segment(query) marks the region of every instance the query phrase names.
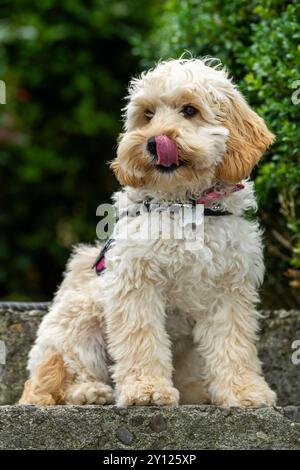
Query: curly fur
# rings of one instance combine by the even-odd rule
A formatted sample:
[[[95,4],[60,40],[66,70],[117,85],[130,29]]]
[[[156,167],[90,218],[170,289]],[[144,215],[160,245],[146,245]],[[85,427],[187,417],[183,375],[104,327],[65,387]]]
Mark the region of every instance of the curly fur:
[[[205,218],[204,245],[200,250],[188,251],[182,239],[135,240],[136,229],[147,222],[147,213],[134,218],[122,217],[114,230],[128,222],[129,237],[120,243],[116,240],[107,253],[105,271],[98,277],[91,268],[99,252],[99,246],[77,246],[68,264],[64,280],[55,297],[50,311],[43,320],[29,358],[30,384],[34,384],[34,393],[24,393],[21,403],[51,404],[56,403],[110,403],[115,400],[121,406],[131,405],[193,403],[207,402],[227,406],[273,405],[276,397],[264,380],[256,349],[259,315],[255,307],[258,300],[257,290],[263,280],[264,268],[260,228],[257,223],[243,218],[244,209],[257,208],[252,183],[245,179],[245,189],[229,196],[220,205],[234,215]],[[118,212],[149,197],[158,202],[169,201],[185,202],[195,198],[218,181],[238,181],[248,176],[273,138],[262,119],[251,110],[222,67],[198,59],[180,60],[159,63],[157,67],[132,80],[129,89],[128,103],[124,111],[124,133],[120,136],[117,156],[111,165],[124,188],[113,197]],[[147,139],[158,134],[165,134],[175,141],[182,166],[167,174],[158,172],[147,152]],[[53,389],[53,376],[49,383],[49,354],[62,359],[64,372],[59,369],[58,391]],[[197,108],[197,114],[188,120],[181,111],[186,104]],[[52,399],[45,402],[37,394],[51,394]],[[162,218],[167,219],[171,215],[165,211]]]

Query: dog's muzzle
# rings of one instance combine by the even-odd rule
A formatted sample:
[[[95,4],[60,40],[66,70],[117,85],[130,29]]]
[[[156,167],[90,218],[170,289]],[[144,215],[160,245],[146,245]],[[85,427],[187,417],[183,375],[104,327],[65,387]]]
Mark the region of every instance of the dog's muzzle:
[[[147,143],[147,151],[151,156],[158,170],[168,172],[175,170],[179,165],[179,160],[177,147],[175,141],[166,135],[158,135],[149,139]]]

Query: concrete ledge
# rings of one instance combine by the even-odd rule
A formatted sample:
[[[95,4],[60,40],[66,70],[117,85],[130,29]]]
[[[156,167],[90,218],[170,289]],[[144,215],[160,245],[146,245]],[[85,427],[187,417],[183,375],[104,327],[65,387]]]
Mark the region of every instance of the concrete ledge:
[[[246,409],[236,408],[225,409],[209,406],[151,407],[136,407],[122,409],[110,406],[62,407],[62,406],[43,408],[32,406],[1,406],[0,411],[0,449],[153,449],[178,449],[182,450],[209,449],[300,449],[300,407]]]
[[[25,311],[9,309],[0,309],[0,340],[5,343],[6,353],[6,364],[0,364],[0,405],[12,404],[17,402],[21,395],[24,383],[27,378],[27,372],[26,367],[29,351],[35,339],[37,329],[43,317],[46,312],[41,310],[33,310]]]
[[[0,449],[167,449],[193,450],[198,449],[300,449],[300,407],[295,405],[300,405],[300,364],[296,365],[291,362],[293,340],[300,339],[300,311],[283,311],[263,312],[261,340],[259,344],[259,354],[263,361],[266,377],[271,386],[277,391],[279,404],[288,406],[272,408],[249,409],[233,408],[228,409],[211,406],[153,407],[134,407],[122,409],[111,406],[87,406],[83,407],[67,406],[41,408],[33,406],[6,406],[18,401],[27,376],[26,365],[28,352],[34,340],[38,326],[46,311],[28,308],[24,310],[0,305],[0,340],[5,343],[7,355],[5,364],[0,365],[0,404],[6,405],[0,407]]]

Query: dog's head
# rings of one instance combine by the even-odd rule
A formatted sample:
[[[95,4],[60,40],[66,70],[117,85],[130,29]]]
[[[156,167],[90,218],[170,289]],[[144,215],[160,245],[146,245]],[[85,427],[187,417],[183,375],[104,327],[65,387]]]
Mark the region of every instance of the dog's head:
[[[120,183],[134,187],[144,187],[165,190],[201,188],[217,179],[227,182],[237,182],[248,175],[274,138],[263,121],[248,105],[240,93],[228,77],[226,71],[218,66],[214,67],[207,60],[191,59],[184,60],[180,59],[160,63],[157,67],[132,80],[129,87],[129,100],[125,110],[125,132],[120,136],[117,157],[111,165]]]

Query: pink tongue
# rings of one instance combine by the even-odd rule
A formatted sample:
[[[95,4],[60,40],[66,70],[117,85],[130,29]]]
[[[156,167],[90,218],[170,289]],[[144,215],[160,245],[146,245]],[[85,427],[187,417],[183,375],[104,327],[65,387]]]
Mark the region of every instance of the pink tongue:
[[[166,135],[159,135],[155,137],[157,155],[158,157],[156,163],[157,165],[161,165],[165,167],[169,167],[173,165],[179,165],[177,148],[175,142]]]

